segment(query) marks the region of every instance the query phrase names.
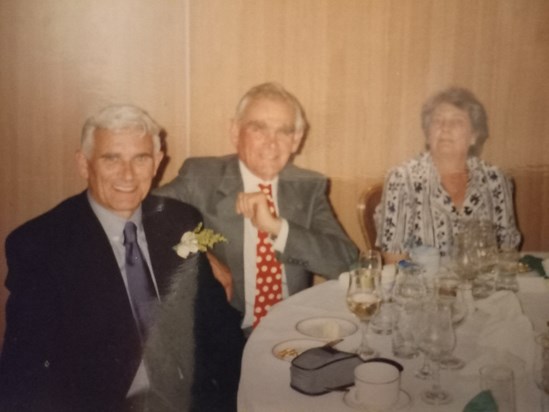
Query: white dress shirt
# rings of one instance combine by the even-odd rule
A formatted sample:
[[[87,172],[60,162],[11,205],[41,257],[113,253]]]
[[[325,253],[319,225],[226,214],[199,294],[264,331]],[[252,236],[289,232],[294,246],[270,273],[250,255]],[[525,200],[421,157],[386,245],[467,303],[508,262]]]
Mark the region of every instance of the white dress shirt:
[[[256,283],[256,246],[258,238],[258,230],[252,224],[250,220],[246,218],[244,221],[244,243],[243,247],[245,298],[245,312],[242,324],[243,329],[252,326],[254,318],[254,310]],[[255,176],[244,164],[243,162],[239,161],[239,165],[244,187],[244,193],[251,193],[260,191],[258,184],[271,184],[272,196],[276,212],[279,217],[278,196],[278,177],[270,181],[264,181]],[[279,234],[273,244],[274,251],[283,252],[285,247],[289,231],[289,227],[288,223],[285,219],[281,218],[282,226]],[[282,298],[286,299],[289,295],[284,265],[282,265]]]

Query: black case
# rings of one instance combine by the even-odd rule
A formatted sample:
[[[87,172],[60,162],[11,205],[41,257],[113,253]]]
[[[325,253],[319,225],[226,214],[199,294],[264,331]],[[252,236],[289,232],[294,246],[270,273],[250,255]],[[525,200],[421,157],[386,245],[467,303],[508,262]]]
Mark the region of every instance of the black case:
[[[320,395],[329,392],[334,389],[340,389],[354,384],[354,369],[363,362],[359,356],[353,353],[343,352],[328,346],[309,349],[300,354],[292,360],[290,370],[291,375],[290,386],[294,389],[302,393],[309,395]]]

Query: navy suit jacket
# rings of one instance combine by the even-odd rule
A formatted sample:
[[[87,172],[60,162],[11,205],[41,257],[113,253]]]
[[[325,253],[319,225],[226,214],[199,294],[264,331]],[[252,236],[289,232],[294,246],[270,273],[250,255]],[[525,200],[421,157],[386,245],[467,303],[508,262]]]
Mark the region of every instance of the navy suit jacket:
[[[242,342],[237,313],[227,304],[223,289],[214,278],[206,258],[201,254],[185,259],[179,258],[172,248],[185,231],[193,230],[201,220],[201,214],[191,205],[149,195],[143,202],[143,223],[153,269],[163,304],[159,310],[158,321],[145,348],[141,344],[122,277],[108,239],[93,211],[84,192],[65,201],[47,213],[26,223],[11,233],[6,242],[8,269],[6,286],[10,291],[6,312],[7,326],[0,362],[0,411],[121,411],[129,388],[143,355],[148,365],[152,389],[165,403],[162,410],[205,410],[199,405],[233,405],[236,399]],[[208,351],[218,346],[228,349],[227,359],[207,359]],[[218,408],[212,406],[211,410],[235,410]]]
[[[348,270],[357,258],[357,249],[342,229],[334,215],[327,196],[327,179],[319,173],[299,168],[289,163],[279,174],[278,193],[278,205],[281,217],[285,218],[289,224],[288,239],[283,253],[277,253],[278,258],[284,265],[290,295],[296,293],[311,285],[313,274],[319,274],[329,278],[335,278],[342,272]],[[214,249],[215,255],[231,269],[234,285],[234,297],[232,303],[239,311],[244,312],[244,265],[243,258],[244,224],[243,217],[236,214],[235,207],[237,194],[243,191],[243,183],[239,168],[238,158],[235,154],[222,157],[189,158],[185,161],[176,178],[166,185],[158,189],[154,193],[186,202],[198,208],[204,217],[205,225],[228,237],[228,242],[216,245]]]

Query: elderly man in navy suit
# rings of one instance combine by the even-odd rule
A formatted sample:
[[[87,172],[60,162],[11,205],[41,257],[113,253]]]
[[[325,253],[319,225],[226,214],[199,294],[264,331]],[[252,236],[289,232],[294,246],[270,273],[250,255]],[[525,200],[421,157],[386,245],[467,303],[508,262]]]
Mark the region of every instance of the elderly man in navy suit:
[[[0,363],[0,411],[94,411],[234,411],[243,341],[238,314],[227,302],[223,288],[213,276],[207,257],[200,252],[183,259],[173,250],[183,233],[193,231],[202,220],[201,214],[192,206],[174,200],[148,195],[151,184],[162,158],[159,126],[146,112],[134,106],[109,106],[89,119],[83,128],[81,149],[77,154],[78,171],[88,182],[88,190],[66,200],[48,212],[26,223],[11,233],[6,242],[8,269],[6,285],[10,292],[7,308],[7,327]]]
[[[357,258],[357,249],[336,220],[327,197],[327,179],[318,173],[292,165],[291,159],[300,147],[307,126],[303,108],[294,96],[277,83],[265,83],[252,88],[240,100],[230,130],[230,137],[237,154],[220,157],[188,158],[184,163],[175,179],[154,193],[188,202],[200,210],[208,226],[228,237],[227,243],[217,245],[210,256],[216,276],[224,285],[232,304],[243,316],[242,327],[248,331],[259,322],[278,301],[311,285],[314,273],[333,279],[351,266]]]

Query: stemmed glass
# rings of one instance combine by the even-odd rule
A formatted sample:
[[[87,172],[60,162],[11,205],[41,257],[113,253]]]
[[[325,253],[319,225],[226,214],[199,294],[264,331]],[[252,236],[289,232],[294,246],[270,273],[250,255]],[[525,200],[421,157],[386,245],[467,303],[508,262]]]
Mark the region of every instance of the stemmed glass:
[[[440,304],[449,306],[453,325],[455,327],[463,321],[467,314],[467,309],[463,301],[463,297],[459,293],[459,286],[461,281],[455,272],[446,266],[441,266],[438,273],[437,278],[436,299]],[[448,354],[439,361],[442,369],[462,369],[466,363],[461,359],[452,354]]]
[[[428,290],[421,273],[421,267],[413,262],[405,261],[400,261],[398,267],[398,274],[393,293],[393,297],[399,306],[401,310],[408,314],[408,321],[413,324],[410,330],[416,347],[418,347],[420,326],[424,324],[424,315],[423,306],[429,297]],[[431,375],[428,357],[424,356],[422,366],[415,372],[415,376],[420,379],[428,379]]]
[[[356,315],[360,322],[362,334],[361,342],[356,352],[363,359],[367,359],[378,355],[376,351],[369,346],[367,337],[368,325],[370,320],[376,313],[380,305],[381,300],[380,285],[381,263],[381,256],[378,251],[370,250],[366,252],[361,253],[357,267],[351,271],[349,281],[349,286],[347,291],[346,300],[349,310]]]
[[[450,308],[448,305],[435,302],[425,308],[425,322],[422,327],[419,345],[420,350],[431,360],[433,365],[432,372],[432,376],[433,384],[431,388],[424,391],[421,395],[423,401],[429,404],[440,405],[449,403],[453,400],[451,394],[441,388],[440,381],[440,361],[443,357],[452,352],[456,344],[456,338],[453,327]]]
[[[454,236],[451,252],[451,267],[462,281],[460,287],[462,297],[467,308],[467,313],[472,314],[476,309],[472,292],[473,282],[478,273],[479,259],[476,249],[476,245],[473,233],[465,228]]]
[[[549,331],[546,332],[536,337],[536,349],[534,363],[533,365],[535,381],[541,392],[541,410],[544,411],[549,410]],[[547,326],[549,326],[549,322],[547,322]]]
[[[476,240],[475,245],[478,261],[478,273],[473,283],[473,296],[477,298],[485,298],[494,292],[495,286],[496,270],[498,258],[498,248],[494,225],[491,221],[485,220],[477,221],[473,229],[474,236]]]

